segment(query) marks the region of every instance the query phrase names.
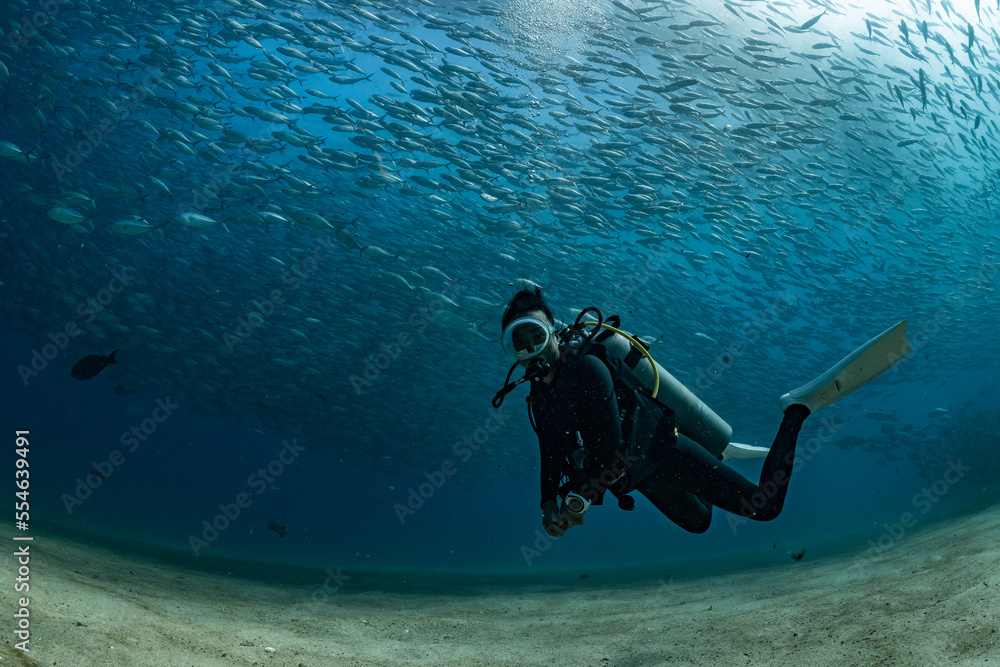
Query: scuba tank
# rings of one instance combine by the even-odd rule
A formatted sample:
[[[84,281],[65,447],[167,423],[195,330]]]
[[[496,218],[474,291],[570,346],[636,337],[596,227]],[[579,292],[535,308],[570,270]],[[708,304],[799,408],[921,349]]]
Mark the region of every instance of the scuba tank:
[[[654,397],[674,411],[679,432],[697,443],[717,458],[721,457],[732,436],[732,427],[656,361],[648,358],[637,349],[636,343],[642,345],[641,341],[631,340],[618,332],[604,331],[595,338],[594,344],[603,346],[605,355],[630,368],[648,389],[652,392],[658,381],[658,391]]]
[[[593,354],[608,366],[617,385],[620,374],[628,375],[627,380],[634,385],[636,379],[649,396],[670,409],[675,415],[677,431],[700,445],[715,457],[721,459],[732,437],[732,427],[650,356],[647,346],[630,334],[619,329],[620,320],[616,315],[604,320],[598,308],[590,307],[581,311],[574,323],[559,330],[560,352],[580,355]],[[493,406],[499,408],[505,395],[523,381],[538,381],[548,373],[548,366],[540,361],[538,366],[530,366],[521,380],[510,384],[510,378],[517,364],[512,365],[504,385],[493,400]],[[597,314],[596,321],[582,321],[585,315],[592,311]]]

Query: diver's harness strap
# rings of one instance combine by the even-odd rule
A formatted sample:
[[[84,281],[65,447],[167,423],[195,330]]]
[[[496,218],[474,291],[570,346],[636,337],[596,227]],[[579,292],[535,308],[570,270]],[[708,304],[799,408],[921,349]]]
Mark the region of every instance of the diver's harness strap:
[[[657,468],[666,449],[676,444],[678,433],[674,411],[656,398],[656,391],[652,391],[639,379],[635,369],[644,356],[648,358],[654,375],[657,367],[649,355],[647,344],[620,330],[620,317],[613,315],[604,320],[598,308],[590,307],[580,312],[573,325],[566,326],[558,332],[560,343],[560,357],[566,360],[568,355],[578,359],[589,354],[597,357],[607,366],[612,377],[621,420],[622,437],[629,457],[626,471],[609,485],[611,491],[619,500],[619,506],[626,510],[634,509],[634,499],[627,495],[644,479]],[[528,366],[522,379],[511,383],[510,378],[518,363],[514,364],[508,372],[504,386],[493,399],[493,406],[499,408],[507,394],[524,381],[538,382],[549,374],[550,365],[541,360],[537,360]],[[620,360],[609,357],[604,342],[618,332],[632,343],[626,356]],[[526,397],[529,421],[537,436],[537,430],[532,408],[532,396]],[[583,322],[584,315],[592,311],[596,314],[596,321]],[[558,494],[563,497],[571,485],[567,483]],[[658,377],[654,386],[658,392]]]

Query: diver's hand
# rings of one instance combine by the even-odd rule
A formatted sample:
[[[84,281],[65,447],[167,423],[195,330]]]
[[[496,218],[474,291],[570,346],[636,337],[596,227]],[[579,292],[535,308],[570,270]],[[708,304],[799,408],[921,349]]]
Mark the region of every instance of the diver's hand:
[[[559,515],[559,509],[557,503],[553,501],[547,501],[542,506],[543,515],[542,522],[547,534],[553,537],[560,537],[564,534],[566,526],[561,525],[561,521]]]
[[[584,514],[575,514],[563,511],[557,519],[557,523],[561,526],[564,532],[570,528],[576,526],[580,526],[584,525]]]

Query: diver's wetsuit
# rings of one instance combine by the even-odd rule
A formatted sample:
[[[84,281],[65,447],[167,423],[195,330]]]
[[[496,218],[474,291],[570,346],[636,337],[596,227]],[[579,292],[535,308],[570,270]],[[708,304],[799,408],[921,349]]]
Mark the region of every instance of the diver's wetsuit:
[[[601,504],[604,491],[609,487],[615,492],[626,489],[626,479],[616,480],[625,458],[618,404],[610,371],[598,358],[588,355],[557,364],[552,384],[532,383],[531,398],[541,455],[541,502],[554,501],[559,493],[563,474],[570,480],[562,489],[579,493],[595,504]],[[667,448],[656,470],[635,486],[665,515],[684,529],[698,534],[708,529],[713,505],[748,518],[763,521],[773,519],[781,512],[792,470],[797,436],[803,422],[810,412],[803,405],[793,405],[787,409],[775,440],[764,462],[759,485],[754,484],[721,462],[692,440],[680,435],[676,446]],[[580,435],[586,454],[582,470],[575,464],[572,452],[578,448],[577,431]]]
[[[565,475],[569,478],[567,490],[578,493],[595,504],[601,504],[607,485],[599,482],[606,469],[605,481],[610,482],[623,467],[621,423],[611,373],[602,361],[589,354],[578,359],[574,358],[556,364],[556,373],[550,385],[542,381],[532,383],[530,397],[539,442],[541,459],[541,502],[555,501],[560,491],[561,479]],[[586,454],[582,470],[574,463],[573,452],[578,449],[577,431],[581,437]]]

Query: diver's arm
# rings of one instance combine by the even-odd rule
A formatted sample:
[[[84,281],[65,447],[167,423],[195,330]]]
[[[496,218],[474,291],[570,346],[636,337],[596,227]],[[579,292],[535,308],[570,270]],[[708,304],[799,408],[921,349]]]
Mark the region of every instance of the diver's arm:
[[[547,434],[543,428],[539,428],[538,434],[539,440],[541,468],[540,482],[542,518],[542,524],[548,534],[553,537],[561,537],[564,531],[557,521],[560,512],[557,500],[559,495],[560,483],[563,476],[563,464],[565,457],[559,457],[561,449],[558,439],[551,434]]]
[[[562,475],[562,468],[558,456],[559,449],[556,443],[551,439],[543,437],[540,433],[539,440],[541,472],[540,477],[540,506],[544,507],[549,502],[555,502],[558,496],[558,492]]]
[[[569,411],[563,408],[556,412],[536,404],[534,411],[540,456],[540,505],[544,506],[547,502],[555,502],[560,495],[560,487],[565,471],[567,447],[566,439],[570,437],[569,431],[572,427]]]
[[[573,490],[594,504],[601,504],[604,493],[623,472],[625,464],[618,404],[614,391],[614,385],[610,372],[603,362],[593,356],[585,356],[580,362],[578,389],[576,404],[580,432],[587,454],[579,487]]]

